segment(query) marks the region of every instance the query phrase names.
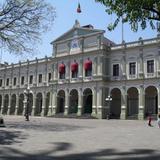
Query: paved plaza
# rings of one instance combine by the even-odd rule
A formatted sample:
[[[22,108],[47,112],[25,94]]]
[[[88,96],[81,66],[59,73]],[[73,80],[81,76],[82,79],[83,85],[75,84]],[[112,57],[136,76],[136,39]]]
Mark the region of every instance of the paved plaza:
[[[129,120],[108,120],[86,119],[77,119],[55,118],[31,117],[29,122],[25,121],[23,116],[4,116],[6,127],[4,128],[0,128],[0,160],[120,160],[118,159],[127,160],[160,160],[160,130],[157,126],[156,121],[153,122],[153,127],[147,127],[147,121]]]

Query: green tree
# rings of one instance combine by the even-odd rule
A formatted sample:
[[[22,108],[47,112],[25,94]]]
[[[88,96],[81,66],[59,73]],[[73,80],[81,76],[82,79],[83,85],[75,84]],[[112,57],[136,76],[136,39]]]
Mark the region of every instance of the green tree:
[[[115,15],[116,13],[116,18],[113,23],[112,23],[108,25],[108,29],[111,30],[115,29],[115,28],[122,19],[123,24],[124,23],[128,23],[131,25],[131,29],[134,31],[137,31],[140,25],[142,29],[144,29],[148,26],[146,25],[150,25],[152,29],[158,29],[156,30],[160,31],[160,0],[96,0],[96,2],[99,2],[103,4],[106,8],[106,12],[110,15],[114,13]]]
[[[33,52],[35,44],[40,41],[41,32],[42,33],[49,29],[52,25],[56,15],[55,10],[50,4],[45,2],[45,0],[1,0],[0,5],[0,47],[5,49],[11,53],[19,54],[24,53],[29,53]]]

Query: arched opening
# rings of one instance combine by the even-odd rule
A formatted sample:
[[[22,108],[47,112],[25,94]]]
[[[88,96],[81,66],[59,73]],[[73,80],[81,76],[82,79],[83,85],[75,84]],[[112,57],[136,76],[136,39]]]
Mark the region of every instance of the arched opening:
[[[86,114],[91,114],[92,112],[92,90],[88,88],[84,90],[83,95],[83,110],[84,108],[83,113]]]
[[[57,95],[57,113],[64,113],[65,97],[65,92],[62,90],[60,90]]]
[[[33,94],[31,93],[29,93],[28,101],[29,105],[28,103],[29,111],[28,109],[30,116],[32,112],[33,100]]]
[[[152,86],[150,86],[146,88],[145,91],[145,116],[148,116],[149,114],[152,115],[157,115],[158,111],[158,95],[156,87]]]
[[[36,96],[36,103],[35,112],[35,116],[40,116],[42,111],[42,93],[38,93]]]
[[[120,118],[121,110],[121,93],[120,89],[116,88],[115,88],[113,89],[112,89],[110,94],[112,99],[110,109],[110,118],[120,119],[118,118]]]
[[[133,117],[133,119],[138,118],[138,92],[137,88],[133,87],[132,87],[128,89],[127,94],[127,117],[132,119]]]
[[[7,93],[4,97],[4,106],[2,114],[3,112],[3,114],[7,114],[9,102],[9,95]]]
[[[14,93],[11,97],[11,104],[10,113],[11,115],[15,114],[16,102],[16,95]]]
[[[23,103],[24,99],[24,94],[20,94],[19,97],[19,104],[17,113],[18,115],[22,115],[23,114],[24,102]]]
[[[2,95],[0,95],[0,112],[1,112],[2,100]]]
[[[72,89],[74,90],[71,90],[70,95],[69,108],[69,113],[73,114],[71,113],[77,113],[78,109],[78,91],[76,89]]]
[[[46,102],[45,107],[44,116],[47,116],[48,114],[49,107],[50,97],[50,92],[48,92],[46,96]]]

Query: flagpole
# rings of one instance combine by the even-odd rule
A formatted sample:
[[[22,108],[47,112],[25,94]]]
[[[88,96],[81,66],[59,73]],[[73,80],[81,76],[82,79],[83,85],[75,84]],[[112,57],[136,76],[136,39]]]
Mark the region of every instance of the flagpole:
[[[122,44],[124,40],[124,30],[123,19],[123,15],[122,17],[122,27],[121,25],[122,33]]]

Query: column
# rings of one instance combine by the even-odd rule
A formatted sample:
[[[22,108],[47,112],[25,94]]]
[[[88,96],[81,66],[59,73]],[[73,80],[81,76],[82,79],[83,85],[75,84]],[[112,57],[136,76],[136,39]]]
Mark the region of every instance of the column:
[[[123,50],[123,54],[124,54],[122,58],[122,62],[121,66],[122,64],[121,70],[123,77],[124,80],[127,75],[126,74],[126,69],[127,67],[130,68],[126,65],[128,65],[126,62],[125,50],[124,52]]]
[[[19,103],[19,94],[17,94],[16,97],[16,102],[15,111],[15,115],[18,115],[18,111]]]
[[[98,72],[97,71],[97,66],[98,68],[97,61],[97,57],[95,57],[93,63],[94,61],[93,66],[93,76],[96,76]]]
[[[103,62],[102,57],[101,55],[99,58],[98,56],[97,69],[97,75],[101,76],[102,74],[102,68],[103,64],[101,63],[103,63],[102,60]]]
[[[122,91],[121,94],[121,113],[120,118],[122,119],[126,119],[127,103],[127,95],[125,91]]]
[[[70,90],[66,89],[65,94],[65,108],[64,115],[68,115],[69,111],[69,91]]]
[[[58,72],[57,63],[56,63],[54,64],[53,65],[53,79],[54,81],[58,79]]]
[[[78,93],[78,109],[77,116],[81,116],[82,115],[83,103],[82,104],[83,100],[83,97],[82,88],[79,88]]]
[[[35,115],[36,103],[36,93],[33,93],[33,102],[32,111],[31,115],[34,116]]]
[[[50,92],[49,104],[49,108],[48,111],[47,116],[51,116],[52,114],[52,98],[53,94],[51,90]]]
[[[51,101],[52,102],[50,110],[52,110],[51,114],[54,115],[56,114],[57,108],[57,90],[55,89],[54,88],[52,92],[51,96],[52,94]]]
[[[93,90],[93,96],[92,101],[93,99],[92,106],[92,116],[96,117],[97,113],[97,96],[96,87],[94,87]]]
[[[8,108],[7,115],[11,114],[10,113],[11,103],[11,94],[9,94],[9,99]]]
[[[100,87],[98,88],[97,97],[97,114],[98,118],[102,119],[103,118],[103,114],[102,111],[103,113],[102,102],[102,87]]]
[[[66,70],[65,75],[66,79],[69,79],[70,77],[70,62],[69,61],[65,64]]]
[[[23,108],[23,115],[25,115],[27,104],[27,99],[26,95],[24,95],[24,99],[23,103],[24,107]]]
[[[1,112],[0,113],[3,114],[4,106],[4,93],[2,96],[2,101],[1,108]]]
[[[83,76],[83,59],[80,59],[79,64],[79,69],[78,67],[79,74],[79,78],[82,78]]]
[[[145,95],[144,88],[140,87],[139,92],[139,107],[138,118],[139,120],[143,120],[144,118],[144,114],[145,100]]]
[[[46,103],[46,93],[44,92],[42,96],[43,96],[42,99],[42,107],[41,116],[44,116]]]

